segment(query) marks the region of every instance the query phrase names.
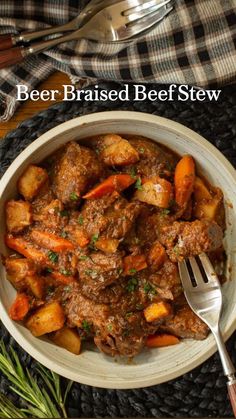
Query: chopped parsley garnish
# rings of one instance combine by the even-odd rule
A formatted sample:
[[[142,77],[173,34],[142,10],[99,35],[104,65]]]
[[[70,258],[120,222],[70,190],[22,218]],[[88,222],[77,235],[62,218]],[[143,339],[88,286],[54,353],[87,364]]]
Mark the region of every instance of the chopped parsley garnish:
[[[140,176],[135,183],[135,188],[138,190],[142,190],[142,182]]]
[[[123,268],[119,268],[118,270],[118,274],[121,275],[123,272]]]
[[[81,214],[78,218],[78,223],[79,225],[83,225],[84,221],[84,220],[82,215]]]
[[[89,269],[85,271],[85,274],[89,276],[93,279],[97,277],[98,273],[96,270]]]
[[[64,231],[63,232],[62,230],[61,237],[66,238],[68,235],[68,233]]]
[[[145,151],[146,150],[142,147],[141,147],[138,149],[139,153],[143,154]]]
[[[129,292],[134,292],[137,287],[138,283],[138,280],[136,278],[132,277],[133,278],[130,278],[127,284],[126,289]]]
[[[144,306],[143,308],[143,305],[138,303],[136,306],[136,310],[141,311],[139,310],[143,310]]]
[[[112,323],[111,325],[110,322],[107,326],[107,329],[111,332],[113,329]]]
[[[53,286],[48,286],[46,291],[47,295],[52,295],[54,293],[55,289],[55,287]]]
[[[129,271],[130,274],[134,274],[138,271],[134,268],[131,268]]]
[[[128,312],[127,311],[126,316],[127,319],[131,317],[134,313],[132,312]]]
[[[156,294],[156,290],[155,289],[151,284],[147,282],[144,286],[144,288],[143,288],[145,293],[148,294],[149,294],[149,293],[154,295]]]
[[[56,252],[50,251],[48,253],[48,257],[52,263],[57,263],[58,261],[58,254]]]
[[[69,212],[66,210],[62,210],[61,212],[60,210],[60,215],[61,217],[65,217],[69,216]]]
[[[89,246],[90,249],[94,250],[94,247],[99,238],[99,234],[94,234],[91,238]]]
[[[73,289],[72,288],[70,285],[68,285],[64,287],[64,291],[69,292]]]
[[[81,261],[86,260],[88,259],[88,256],[85,255],[81,255],[80,257],[79,255],[79,260],[83,260]]]
[[[130,171],[130,175],[132,178],[136,178],[137,174],[136,168],[134,167],[132,167]]]
[[[62,269],[61,268],[60,273],[66,276],[68,276],[72,275],[71,271],[66,269]]]
[[[164,216],[169,214],[170,213],[170,209],[164,209],[160,212],[162,213],[160,214]]]
[[[82,322],[82,326],[83,330],[87,333],[90,333],[91,329],[91,326],[88,321],[84,320]]]
[[[51,273],[54,271],[50,268],[48,266],[45,270],[45,273]]]
[[[173,252],[178,256],[180,252],[180,250],[178,246],[179,245],[177,245],[173,247]]]
[[[72,192],[70,195],[70,200],[73,201],[78,201],[79,199],[79,197],[77,193],[76,192]]]

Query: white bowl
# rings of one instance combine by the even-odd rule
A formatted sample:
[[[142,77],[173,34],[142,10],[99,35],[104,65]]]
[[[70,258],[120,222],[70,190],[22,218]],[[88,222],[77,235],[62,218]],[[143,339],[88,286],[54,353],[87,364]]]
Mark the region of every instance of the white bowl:
[[[225,340],[229,337],[235,329],[236,323],[236,288],[235,284],[236,244],[233,240],[236,235],[236,183],[235,170],[219,151],[199,135],[184,126],[166,119],[144,113],[117,111],[110,112],[98,113],[76,118],[60,125],[44,134],[24,150],[15,160],[6,172],[0,182],[0,204],[1,240],[0,249],[1,253],[7,253],[3,238],[5,228],[4,221],[4,203],[16,195],[16,182],[22,172],[29,163],[38,163],[62,145],[71,140],[78,140],[92,135],[111,132],[143,135],[167,146],[181,155],[187,153],[193,155],[202,174],[206,174],[208,179],[223,190],[226,204],[227,232],[225,240],[229,264],[228,281],[223,285],[224,307],[221,324]],[[61,375],[78,382],[100,387],[123,389],[144,387],[161,383],[177,377],[199,365],[215,352],[216,348],[212,334],[204,341],[185,340],[180,344],[172,347],[159,349],[146,349],[130,363],[120,359],[115,360],[100,353],[94,348],[83,351],[81,355],[76,356],[58,347],[44,339],[34,338],[26,328],[12,321],[8,315],[8,309],[14,298],[15,292],[6,278],[4,269],[1,265],[0,309],[1,319],[8,330],[18,343],[33,357],[47,367]]]

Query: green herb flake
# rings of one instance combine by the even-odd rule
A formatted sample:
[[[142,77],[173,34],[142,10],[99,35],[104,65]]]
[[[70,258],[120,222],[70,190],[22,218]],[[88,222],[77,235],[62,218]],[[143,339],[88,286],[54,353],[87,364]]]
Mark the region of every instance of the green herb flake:
[[[107,329],[111,332],[113,329],[112,323],[111,325],[110,322],[107,326]]]
[[[76,192],[72,192],[70,195],[70,200],[73,201],[78,201],[79,199],[79,197],[77,193]]]
[[[51,285],[47,287],[46,292],[47,295],[52,295],[54,293],[55,289],[55,287]]]
[[[99,238],[99,234],[94,234],[91,238],[89,246],[90,249],[94,250],[94,247]]]
[[[151,284],[147,282],[144,286],[144,288],[143,288],[145,293],[148,294],[156,295],[154,294],[156,294],[156,290],[155,289]]]
[[[48,253],[48,257],[52,263],[57,263],[58,261],[58,254],[56,252],[50,251]]]
[[[90,333],[91,329],[91,326],[87,320],[83,320],[82,322],[82,326],[83,330],[87,333]]]
[[[89,276],[93,279],[94,279],[96,278],[98,274],[96,270],[88,269],[89,270],[85,270],[85,274]]]
[[[118,270],[118,274],[121,275],[123,272],[123,268],[119,268]]]
[[[65,276],[69,276],[73,274],[72,273],[70,270],[65,269],[61,269],[60,272],[61,274]]]
[[[48,266],[45,270],[45,273],[51,273],[54,271],[50,268]]]
[[[78,223],[79,225],[83,225],[84,221],[84,220],[82,215],[81,214],[78,218]]]
[[[177,246],[179,245],[177,245],[173,247],[173,251],[176,255],[177,257],[179,255],[180,251],[179,247]]]
[[[125,316],[127,319],[131,317],[134,313],[131,311],[132,312],[127,312]]]
[[[84,255],[80,255],[82,256],[79,256],[79,260],[83,261],[88,259],[88,256]]]
[[[63,217],[68,217],[69,216],[69,212],[67,210],[64,210],[60,211],[60,216]]]
[[[142,190],[143,189],[142,186],[142,182],[140,176],[135,183],[135,188],[138,190]]]
[[[136,278],[132,277],[133,278],[130,278],[127,284],[126,289],[129,292],[134,292],[137,287],[138,283],[138,280]]]
[[[140,311],[144,309],[143,305],[138,303],[136,306],[136,310]]]
[[[131,268],[129,271],[130,274],[134,274],[138,271],[134,268]]]
[[[168,215],[170,213],[170,209],[164,209],[161,211],[161,215],[164,216]]]
[[[72,288],[70,285],[66,285],[64,288],[64,291],[69,292],[73,289]]]
[[[143,154],[145,151],[146,150],[142,147],[141,147],[138,149],[139,153]]]
[[[61,237],[63,238],[67,238],[68,237],[68,233],[64,231],[61,232]]]
[[[130,175],[132,178],[136,178],[137,174],[136,168],[134,167],[132,167],[130,171]]]

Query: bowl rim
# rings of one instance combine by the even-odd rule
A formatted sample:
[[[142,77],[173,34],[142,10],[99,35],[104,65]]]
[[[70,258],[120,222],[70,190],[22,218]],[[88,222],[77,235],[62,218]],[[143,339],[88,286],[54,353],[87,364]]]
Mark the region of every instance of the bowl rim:
[[[82,125],[88,125],[95,122],[118,121],[122,120],[155,124],[183,136],[187,137],[196,144],[200,144],[201,148],[210,153],[214,154],[214,158],[222,165],[234,184],[236,184],[235,177],[235,169],[222,153],[206,139],[191,129],[175,121],[155,115],[146,113],[131,111],[106,111],[80,116],[58,125],[41,135],[23,150],[13,161],[0,180],[0,199],[11,178],[14,173],[24,162],[33,153],[45,144],[51,141],[56,137],[63,132],[72,130]],[[23,349],[35,359],[53,371],[69,379],[83,384],[105,388],[128,389],[146,387],[162,383],[178,377],[190,371],[208,359],[216,350],[216,345],[213,339],[211,339],[211,344],[208,350],[198,356],[195,360],[183,367],[177,372],[168,372],[165,377],[165,380],[158,380],[158,377],[150,377],[129,381],[115,384],[115,379],[109,381],[102,378],[91,379],[84,376],[78,377],[78,374],[54,361],[47,358],[45,354],[34,348],[33,344],[29,343],[27,339],[23,336],[9,316],[1,300],[0,305],[1,319],[4,325],[12,336]],[[233,333],[236,328],[236,316],[234,320],[223,335],[225,341]]]

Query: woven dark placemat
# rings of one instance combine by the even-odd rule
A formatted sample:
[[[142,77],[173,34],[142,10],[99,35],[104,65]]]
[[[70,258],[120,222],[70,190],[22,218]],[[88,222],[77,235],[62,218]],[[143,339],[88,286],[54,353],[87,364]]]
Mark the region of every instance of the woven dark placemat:
[[[134,390],[113,390],[101,389],[75,383],[71,391],[68,402],[68,409],[70,417],[208,417],[232,417],[231,407],[227,399],[227,391],[218,354],[215,354],[206,362],[191,372],[175,380],[153,387]],[[152,102],[148,101],[140,102],[64,102],[55,105],[24,122],[15,130],[9,133],[0,144],[0,175],[2,175],[14,158],[29,144],[46,131],[55,126],[72,118],[85,114],[108,110],[133,110],[151,113],[166,117],[179,122],[191,128],[205,137],[212,143],[236,166],[236,85],[223,88],[218,102]],[[0,333],[6,343],[14,346],[22,360],[30,369],[34,369],[34,362],[14,341],[1,324]],[[236,332],[228,341],[227,346],[233,361],[236,366]],[[0,376],[0,391],[6,394],[10,394],[7,380]],[[102,83],[99,88],[112,89],[121,89],[122,85],[115,83]],[[11,398],[18,403],[17,396],[11,394]],[[158,86],[149,86],[150,89],[154,89]]]

